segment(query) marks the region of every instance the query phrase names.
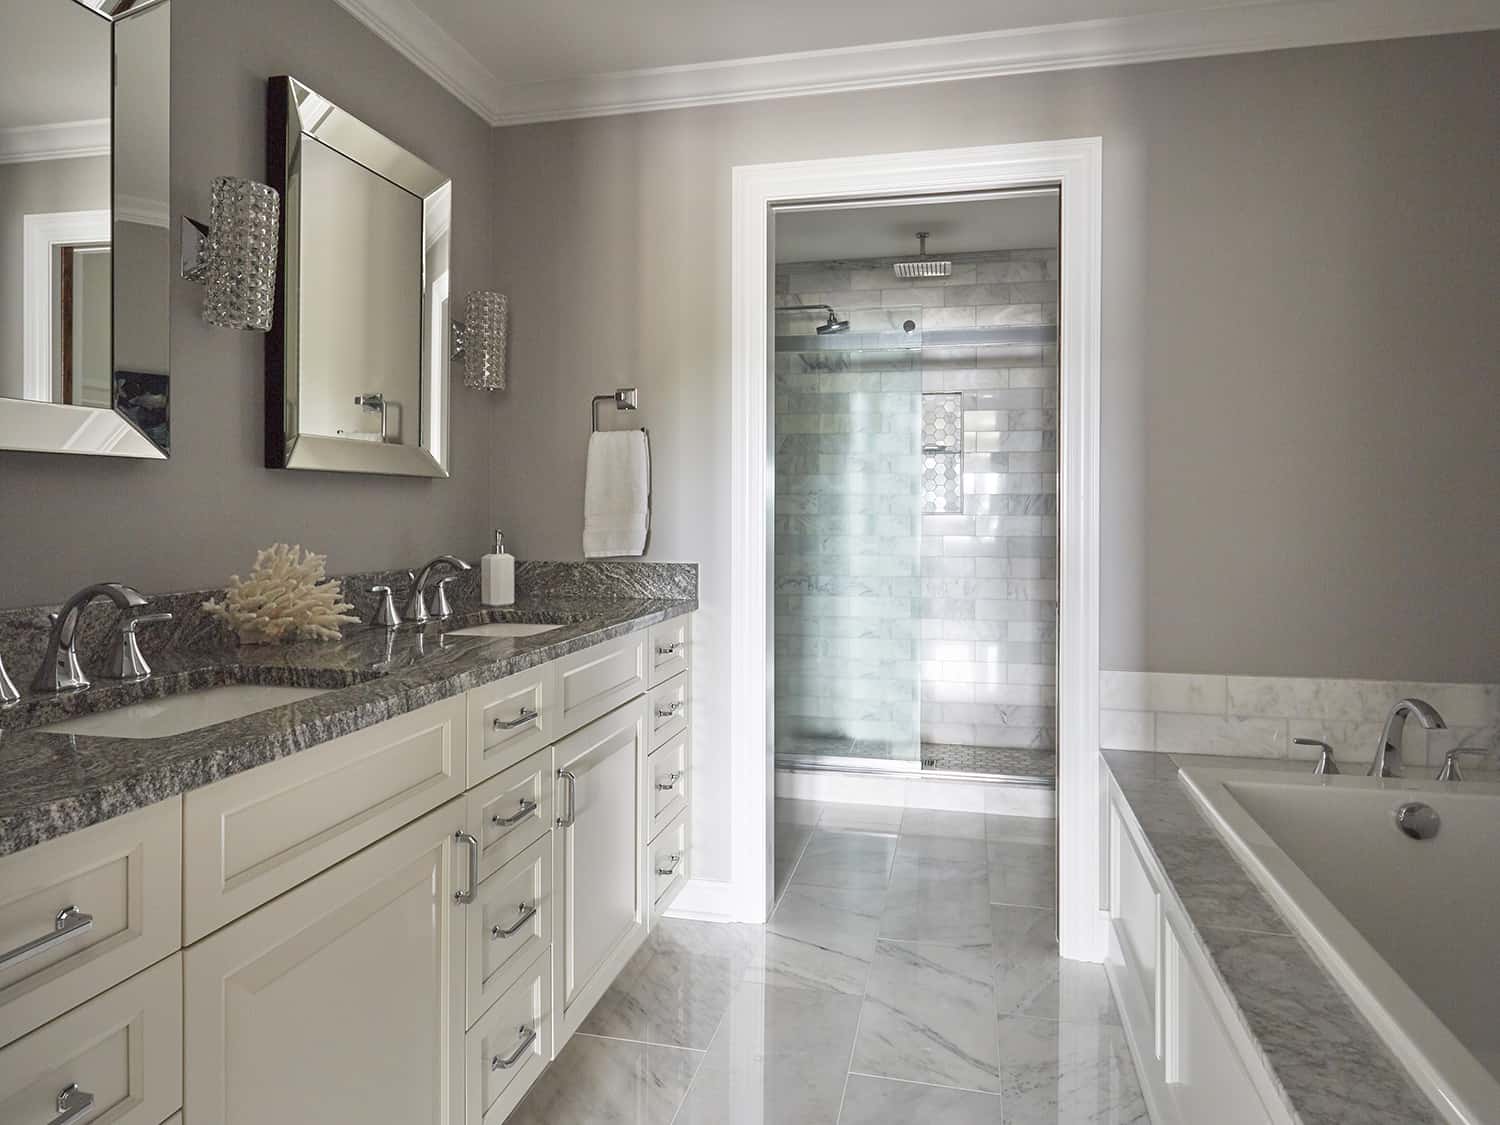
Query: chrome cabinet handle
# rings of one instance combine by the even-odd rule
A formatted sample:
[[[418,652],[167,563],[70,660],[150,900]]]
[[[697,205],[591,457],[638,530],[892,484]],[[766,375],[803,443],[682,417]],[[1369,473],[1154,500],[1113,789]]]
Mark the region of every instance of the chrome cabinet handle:
[[[455,834],[455,840],[469,848],[468,867],[468,890],[456,890],[454,894],[455,901],[465,904],[473,903],[478,881],[478,869],[480,845],[476,837],[471,834],[460,831]]]
[[[56,947],[60,944],[91,929],[94,921],[93,915],[81,912],[71,903],[56,914],[52,931],[23,944],[0,956],[0,970],[8,969],[21,962]]]
[[[684,701],[675,701],[665,706],[658,705],[656,712],[657,717],[665,719],[671,718],[678,714],[682,709],[684,705]]]
[[[680,641],[667,645],[657,645],[656,650],[658,656],[668,657],[676,654],[682,650],[685,646],[685,642]]]
[[[509,1069],[518,1063],[530,1050],[537,1038],[536,1029],[522,1024],[517,1033],[521,1036],[521,1041],[511,1054],[503,1058],[498,1055],[493,1056],[491,1060],[492,1070]]]
[[[656,864],[656,874],[659,876],[670,876],[675,874],[681,862],[682,858],[681,853],[675,853],[667,856],[664,862]]]
[[[92,1110],[95,1100],[93,1093],[81,1090],[75,1082],[58,1092],[55,1104],[57,1114],[48,1125],[68,1125],[79,1120]]]
[[[498,827],[510,827],[524,820],[537,810],[538,806],[536,802],[522,798],[517,812],[508,817],[503,817],[497,814],[491,817],[492,824]]]
[[[493,721],[493,728],[497,730],[511,730],[534,722],[538,717],[538,712],[523,706],[517,718],[512,720],[503,720],[497,717]]]
[[[506,939],[517,933],[537,915],[537,906],[533,904],[529,906],[524,903],[518,904],[519,916],[511,926],[503,928],[497,925],[492,927],[491,934],[493,939]]]
[[[675,790],[683,775],[681,771],[674,771],[665,775],[655,783],[656,790],[663,792],[670,792]]]
[[[560,769],[557,776],[566,782],[568,798],[566,816],[558,819],[556,823],[558,827],[572,827],[576,821],[576,775],[565,769]]]

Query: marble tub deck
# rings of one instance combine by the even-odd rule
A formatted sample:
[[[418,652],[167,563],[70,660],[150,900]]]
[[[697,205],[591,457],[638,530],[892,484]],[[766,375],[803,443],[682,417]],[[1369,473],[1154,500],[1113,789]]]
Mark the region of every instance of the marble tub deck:
[[[1158,860],[1193,927],[1195,936],[1233,1001],[1243,1025],[1254,1039],[1293,1119],[1307,1125],[1438,1125],[1443,1119],[1346,994],[1318,962],[1224,844],[1178,777],[1180,767],[1309,771],[1308,763],[1122,751],[1102,752],[1110,776]]]
[[[51,696],[25,695],[18,705],[0,713],[0,855],[9,854],[280,758],[696,608],[696,598],[623,598],[587,594],[569,597],[523,597],[508,609],[463,611],[447,622],[396,630],[349,625],[340,641],[172,650],[152,658],[156,673],[144,685],[99,684],[83,692]],[[185,733],[153,739],[114,738],[50,732],[33,729],[72,715],[121,706],[145,698],[228,683],[278,684],[329,688],[324,694]],[[496,639],[446,636],[451,630],[491,620],[555,623],[561,627],[528,637]]]
[[[510,1125],[1066,1125],[1140,1125],[1149,1119],[1103,969],[1058,959],[1055,944],[1053,823],[1049,820],[778,800],[776,814],[777,904],[766,926],[725,925],[665,919],[510,1119]]]

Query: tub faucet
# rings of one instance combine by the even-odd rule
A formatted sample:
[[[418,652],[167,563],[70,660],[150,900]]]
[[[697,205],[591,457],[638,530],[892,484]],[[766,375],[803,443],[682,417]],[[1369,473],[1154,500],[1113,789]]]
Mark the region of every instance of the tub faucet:
[[[428,581],[434,568],[445,565],[460,571],[467,571],[471,569],[471,565],[451,554],[442,554],[427,563],[413,577],[407,603],[402,612],[402,618],[406,621],[424,625],[431,618],[425,600],[425,594]]]
[[[1375,756],[1368,771],[1369,776],[1398,778],[1404,776],[1404,766],[1402,758],[1402,743],[1405,724],[1408,717],[1415,716],[1425,729],[1446,729],[1447,724],[1435,708],[1425,701],[1414,698],[1403,698],[1393,705],[1386,721]]]
[[[116,582],[88,585],[68,599],[56,614],[51,615],[52,626],[43,662],[33,682],[35,691],[52,693],[87,688],[90,682],[83,674],[76,652],[78,622],[82,609],[96,597],[107,597],[122,610],[146,605],[149,601],[132,587]]]

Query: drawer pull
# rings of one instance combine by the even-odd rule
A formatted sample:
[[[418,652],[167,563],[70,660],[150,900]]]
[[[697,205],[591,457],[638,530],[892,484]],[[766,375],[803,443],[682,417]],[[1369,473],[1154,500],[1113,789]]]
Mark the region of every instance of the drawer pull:
[[[558,770],[558,778],[566,782],[568,796],[566,816],[557,819],[557,827],[565,828],[572,827],[576,821],[576,788],[577,782],[576,775],[567,769]]]
[[[537,1033],[535,1029],[523,1024],[518,1030],[521,1040],[511,1054],[503,1058],[498,1055],[493,1056],[491,1062],[492,1070],[499,1070],[508,1069],[516,1065],[531,1049],[537,1038]]]
[[[679,770],[665,775],[655,783],[656,790],[663,792],[670,792],[675,790],[684,773]]]
[[[28,942],[0,956],[0,970],[8,969],[14,965],[51,949],[62,943],[91,929],[94,919],[92,915],[80,912],[74,905],[68,905],[56,914],[52,931]]]
[[[512,925],[503,928],[497,925],[492,927],[491,934],[493,939],[506,939],[517,933],[531,921],[537,914],[537,906],[533,904],[529,906],[524,903],[518,904],[519,916]]]
[[[48,1125],[69,1125],[80,1120],[92,1110],[95,1100],[94,1094],[79,1089],[77,1084],[73,1083],[58,1092],[56,1099],[56,1115]]]
[[[497,814],[491,817],[492,824],[498,827],[510,827],[524,820],[537,810],[536,802],[522,798],[517,812],[508,817],[503,817]]]
[[[455,833],[454,839],[468,848],[468,888],[454,891],[454,901],[464,904],[472,903],[478,882],[478,870],[480,846],[476,837],[462,831]]]
[[[657,644],[656,649],[657,655],[663,657],[670,657],[675,655],[681,651],[685,646],[685,642],[679,641],[674,643],[666,645]]]
[[[536,721],[539,715],[537,711],[523,706],[517,718],[510,720],[504,720],[498,717],[493,720],[493,728],[497,730],[512,730],[526,725]]]
[[[656,869],[656,874],[663,877],[675,875],[683,856],[678,852],[665,857],[664,861],[658,862]]]
[[[658,705],[656,709],[656,717],[663,719],[669,719],[675,717],[682,709],[685,705],[683,701],[679,700],[671,703],[665,706]]]

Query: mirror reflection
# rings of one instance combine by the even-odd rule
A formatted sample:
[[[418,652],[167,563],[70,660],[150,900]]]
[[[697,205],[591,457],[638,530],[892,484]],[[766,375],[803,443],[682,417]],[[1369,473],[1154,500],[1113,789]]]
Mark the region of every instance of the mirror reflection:
[[[169,355],[168,316],[170,243],[168,217],[169,15],[166,3],[122,3],[115,0],[0,0],[0,447],[160,458],[169,449]]]

